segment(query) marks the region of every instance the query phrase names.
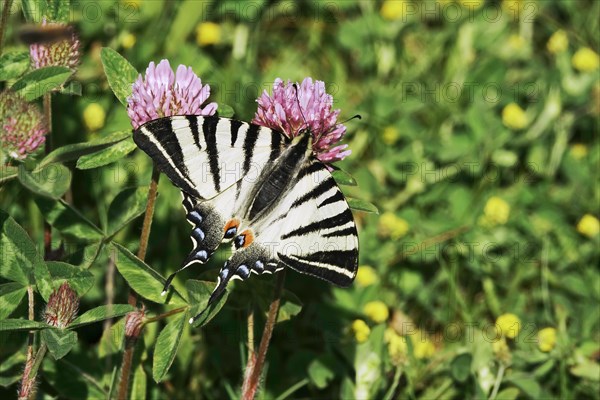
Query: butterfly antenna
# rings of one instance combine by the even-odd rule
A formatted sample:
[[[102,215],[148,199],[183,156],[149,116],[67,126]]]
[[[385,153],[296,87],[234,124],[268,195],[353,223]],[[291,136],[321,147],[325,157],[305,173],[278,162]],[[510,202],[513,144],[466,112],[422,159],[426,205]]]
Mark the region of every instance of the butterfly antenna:
[[[302,108],[300,104],[299,98],[299,94],[298,87],[296,83],[294,83],[293,86],[296,91],[296,98],[300,112],[304,121],[305,125],[308,126],[308,124],[305,116],[303,112]]]
[[[357,114],[353,116],[344,121],[340,122],[340,124],[345,124],[345,123],[354,119],[360,119],[358,120],[362,119],[361,115]]]

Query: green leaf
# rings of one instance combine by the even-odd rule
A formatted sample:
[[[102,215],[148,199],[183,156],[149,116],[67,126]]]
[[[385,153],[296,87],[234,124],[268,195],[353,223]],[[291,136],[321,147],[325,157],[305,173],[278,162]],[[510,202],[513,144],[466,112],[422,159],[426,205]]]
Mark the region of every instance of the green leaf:
[[[131,95],[132,91],[132,86],[138,76],[138,73],[132,65],[116,51],[106,47],[101,49],[101,59],[108,82],[113,92],[119,101],[125,106],[127,106],[127,97]]]
[[[46,344],[50,353],[51,353],[55,360],[57,360],[63,357],[70,352],[73,347],[77,344],[77,333],[71,330],[51,329],[45,329],[41,331],[42,339]]]
[[[156,342],[153,361],[153,379],[157,382],[161,382],[165,377],[167,372],[174,360],[176,355],[182,333],[189,315],[184,311],[181,315],[169,322],[160,333]]]
[[[0,320],[7,318],[19,305],[27,292],[27,288],[20,283],[13,282],[0,285]]]
[[[298,297],[295,294],[288,290],[284,290],[282,297],[279,311],[277,319],[277,322],[282,322],[290,319],[299,313],[302,309],[302,303]]]
[[[112,202],[108,211],[108,227],[107,236],[112,236],[126,225],[137,217],[144,213],[147,201],[148,188],[144,187],[145,188],[132,188],[126,189],[118,194]]]
[[[364,200],[354,198],[346,197],[348,204],[351,209],[361,211],[378,214],[379,212],[377,207],[371,203]]]
[[[137,147],[132,138],[127,138],[127,139],[120,141],[109,147],[89,155],[85,155],[79,158],[76,165],[78,169],[88,169],[97,168],[114,162],[126,156],[137,148]]]
[[[162,304],[186,305],[186,302],[182,297],[173,287],[167,296],[160,296],[166,281],[167,280],[125,248],[117,243],[111,243],[116,251],[115,258],[116,266],[122,276],[128,283],[130,287],[143,297],[151,301]]]
[[[103,234],[101,230],[71,206],[61,199],[57,200],[53,200],[42,197],[36,197],[34,200],[41,212],[47,222],[62,233],[76,240],[93,241],[97,241],[102,240]]]
[[[194,317],[205,309],[211,294],[216,286],[215,282],[202,281],[196,280],[188,280],[186,283],[186,288],[188,292],[190,303],[192,306],[189,315]],[[218,301],[218,302],[211,305],[210,309],[203,313],[202,316],[195,320],[191,327],[202,326],[206,324],[216,316],[227,300],[228,293],[226,290],[225,292]]]
[[[535,399],[539,399],[541,392],[541,388],[538,382],[531,376],[527,374],[518,372],[513,374],[506,377],[505,380],[506,383],[511,383],[525,393],[529,397]]]
[[[34,265],[34,275],[37,289],[40,294],[47,303],[50,296],[55,289],[53,285],[52,278],[45,263],[43,262],[39,262]]]
[[[332,366],[334,363],[333,357],[330,355],[326,355],[316,359],[312,361],[308,367],[308,375],[312,383],[319,389],[324,389],[328,384],[335,376],[334,370]]]
[[[68,23],[71,9],[71,0],[47,0],[48,4],[48,13],[52,21],[57,21],[59,22]]]
[[[31,240],[23,228],[16,223],[6,212],[0,210],[0,247],[1,261],[0,276],[8,280],[18,282],[26,286],[33,283],[32,264],[44,261],[39,254],[35,245]]]
[[[456,381],[461,382],[465,382],[469,376],[471,369],[472,355],[469,353],[463,353],[458,355],[451,361],[450,368],[452,376]]]
[[[197,1],[193,0],[185,0],[179,3],[177,13],[167,35],[166,35],[169,39],[166,43],[166,50],[167,54],[172,54],[180,49],[181,43],[183,43],[193,30],[197,22],[201,20],[203,12],[206,8],[202,7],[198,7]]]
[[[586,379],[597,382],[600,381],[600,364],[591,360],[587,359],[583,359],[578,363],[570,368],[571,374],[580,378]]]
[[[13,331],[36,330],[52,328],[50,325],[40,322],[23,319],[5,319],[0,321],[0,331]]]
[[[73,72],[69,68],[57,66],[51,66],[33,70],[13,84],[12,89],[23,97],[26,101],[30,101],[40,97],[54,89],[58,88],[67,81]]]
[[[2,165],[1,167],[0,165],[0,183],[16,178],[18,174],[19,168],[15,166]]]
[[[229,105],[225,104],[218,104],[218,110],[217,108],[218,116],[220,117],[231,118],[233,117],[235,113],[233,108]]]
[[[30,59],[29,52],[9,52],[0,56],[0,74],[2,81],[16,79],[26,72],[29,67],[30,63]]]
[[[115,304],[113,305],[105,305],[97,307],[87,311],[74,320],[69,326],[70,329],[79,328],[79,327],[108,319],[118,317],[126,314],[135,310],[135,308],[128,304]]]
[[[21,2],[24,15],[26,21],[30,23],[39,23],[42,21],[42,17],[46,15],[47,9],[47,0],[22,0]]]
[[[69,169],[63,165],[57,163],[44,166],[31,172],[27,171],[22,164],[19,168],[19,172],[18,177],[20,182],[29,190],[34,193],[39,195],[56,199],[60,198],[70,188],[72,175]]]
[[[52,261],[48,261],[46,265],[54,283],[53,286],[58,287],[65,281],[69,283],[70,287],[77,293],[78,297],[82,297],[93,285],[96,282],[93,274],[87,270],[64,262]]]
[[[142,400],[146,400],[147,384],[147,377],[142,364],[139,364],[136,369],[134,374],[133,379],[130,397],[131,399]]]
[[[518,397],[520,393],[519,389],[512,387],[514,388],[508,388],[503,390],[498,393],[495,399],[498,400],[516,400]]]
[[[52,163],[71,161],[86,155],[92,154],[105,149],[131,136],[131,130],[119,131],[97,140],[63,146],[54,150],[49,154],[39,163],[39,168]]]
[[[331,172],[331,173],[337,184],[342,185],[353,186],[357,186],[357,183],[355,179],[348,173],[347,172],[340,169],[337,169]]]

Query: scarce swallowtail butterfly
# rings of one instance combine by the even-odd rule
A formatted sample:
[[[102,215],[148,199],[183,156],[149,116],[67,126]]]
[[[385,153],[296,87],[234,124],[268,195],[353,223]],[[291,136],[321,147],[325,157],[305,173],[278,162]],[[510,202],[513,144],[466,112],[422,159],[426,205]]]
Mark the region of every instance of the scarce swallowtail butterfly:
[[[349,206],[327,167],[313,156],[312,137],[309,131],[302,132],[292,140],[275,130],[227,118],[186,115],[160,118],[146,123],[134,131],[133,137],[136,144],[153,159],[157,166],[182,192],[187,219],[192,226],[193,249],[180,268],[167,279],[163,294],[167,291],[175,274],[195,263],[205,264],[223,241],[232,241],[233,253],[220,270],[216,286],[211,295],[206,309],[223,294],[229,281],[236,279],[246,280],[252,274],[272,274],[286,267],[322,279],[339,286],[348,286],[355,277],[358,265],[358,240],[356,226]]]

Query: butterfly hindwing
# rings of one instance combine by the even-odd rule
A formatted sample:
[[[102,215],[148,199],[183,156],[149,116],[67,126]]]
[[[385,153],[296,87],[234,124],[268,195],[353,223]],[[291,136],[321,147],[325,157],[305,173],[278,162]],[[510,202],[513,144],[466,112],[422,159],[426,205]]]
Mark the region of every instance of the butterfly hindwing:
[[[348,286],[354,279],[358,266],[358,237],[352,213],[344,197],[332,176],[325,166],[317,160],[311,159],[306,162],[300,170],[293,186],[271,214],[272,218],[264,223],[265,230],[257,235],[257,240],[263,238],[276,243],[276,258],[287,266],[299,272],[323,279],[338,286]]]

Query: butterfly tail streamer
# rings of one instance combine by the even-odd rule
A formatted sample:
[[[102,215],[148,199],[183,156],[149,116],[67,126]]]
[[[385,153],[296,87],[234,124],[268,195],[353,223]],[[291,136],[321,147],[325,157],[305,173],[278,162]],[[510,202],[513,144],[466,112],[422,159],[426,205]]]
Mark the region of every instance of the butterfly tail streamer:
[[[224,267],[221,271],[218,280],[217,284],[215,288],[211,294],[207,303],[204,309],[194,317],[190,318],[189,323],[192,324],[202,316],[206,311],[210,309],[212,305],[218,301],[226,291],[227,285],[231,277],[228,273],[228,270]]]

